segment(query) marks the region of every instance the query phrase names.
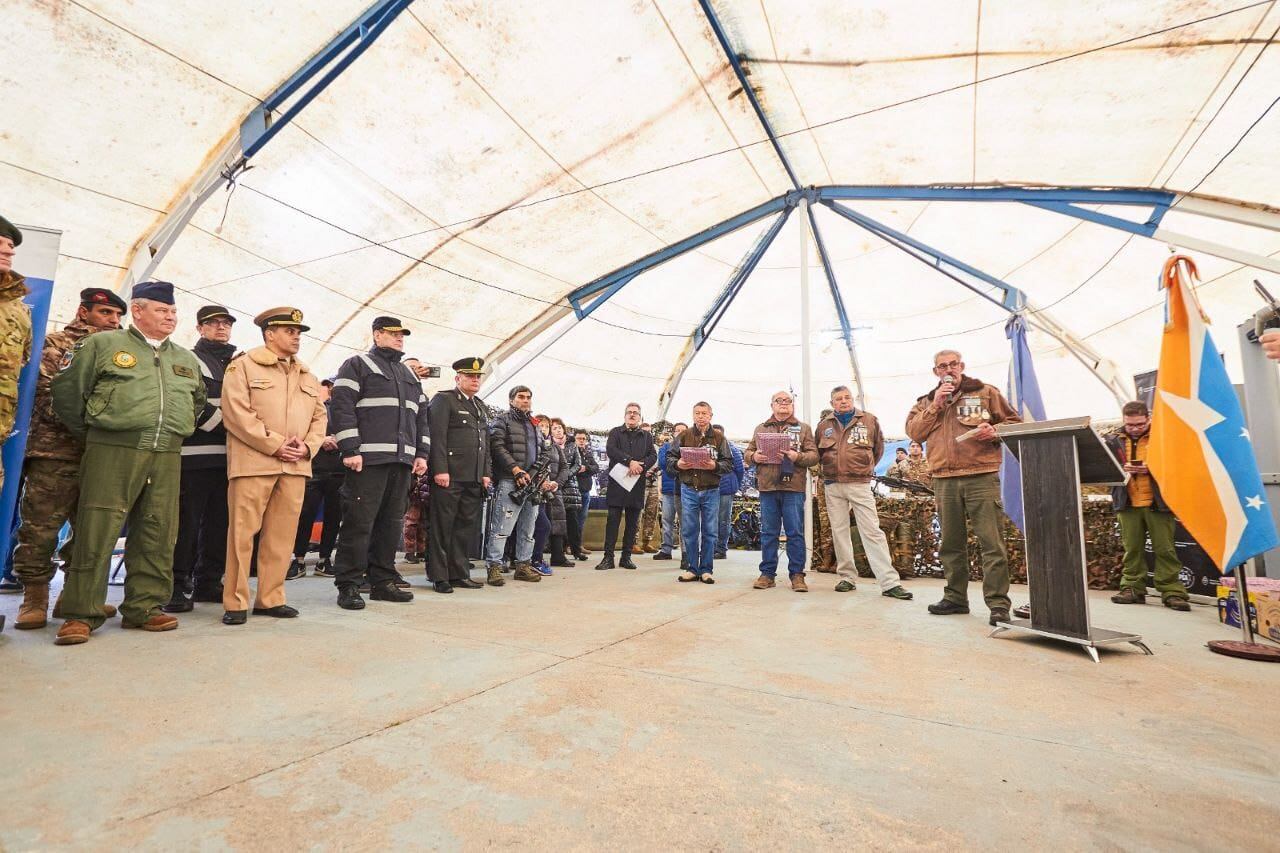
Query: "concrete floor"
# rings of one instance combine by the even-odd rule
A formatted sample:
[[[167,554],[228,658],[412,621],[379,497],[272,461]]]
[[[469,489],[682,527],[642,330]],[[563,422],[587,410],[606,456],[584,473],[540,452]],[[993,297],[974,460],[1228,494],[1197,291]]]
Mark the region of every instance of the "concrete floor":
[[[1122,647],[1095,664],[1079,649],[1032,638],[987,638],[986,614],[933,618],[924,608],[940,594],[937,580],[910,581],[916,602],[883,599],[867,580],[852,594],[833,593],[834,576],[810,575],[813,592],[751,591],[755,554],[735,551],[712,586],[675,583],[672,565],[641,556],[639,572],[566,569],[541,582],[441,596],[428,591],[419,567],[407,567],[419,598],[410,605],[373,603],[360,614],[337,609],[329,581],[308,576],[287,586],[301,619],[251,618],[247,627],[223,627],[218,606],[198,606],[175,633],[123,632],[115,619],[80,647],[54,647],[53,630],[0,634],[4,689],[0,709],[0,848],[279,849],[301,848],[758,849],[1278,849],[1280,834],[1280,667],[1221,658],[1204,649],[1206,639],[1235,637],[1207,607],[1180,615],[1156,605],[1123,608],[1091,593],[1095,625],[1144,633],[1156,656]],[[4,595],[0,608],[12,621],[19,599]]]

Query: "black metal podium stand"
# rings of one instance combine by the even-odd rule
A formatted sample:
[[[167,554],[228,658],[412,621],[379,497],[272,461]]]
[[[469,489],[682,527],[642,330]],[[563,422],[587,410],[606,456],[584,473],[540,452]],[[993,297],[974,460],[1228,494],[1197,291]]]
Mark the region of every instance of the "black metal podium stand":
[[[1013,455],[1021,461],[1027,569],[1031,611],[1031,619],[1013,619],[998,624],[991,636],[1007,631],[1023,631],[1080,645],[1097,662],[1097,647],[1128,642],[1152,654],[1139,635],[1090,627],[1080,484],[1111,485],[1126,483],[1127,475],[1086,417],[998,426],[996,430]]]

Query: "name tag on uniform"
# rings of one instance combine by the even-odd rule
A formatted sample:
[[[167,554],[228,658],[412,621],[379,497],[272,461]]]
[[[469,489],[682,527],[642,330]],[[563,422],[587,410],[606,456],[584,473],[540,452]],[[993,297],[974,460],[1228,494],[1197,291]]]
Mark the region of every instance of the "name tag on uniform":
[[[186,378],[194,378],[195,374],[190,368],[182,365],[173,365],[173,372],[177,375]]]
[[[251,389],[267,389],[272,387],[272,381],[268,379],[251,379],[249,384]]]

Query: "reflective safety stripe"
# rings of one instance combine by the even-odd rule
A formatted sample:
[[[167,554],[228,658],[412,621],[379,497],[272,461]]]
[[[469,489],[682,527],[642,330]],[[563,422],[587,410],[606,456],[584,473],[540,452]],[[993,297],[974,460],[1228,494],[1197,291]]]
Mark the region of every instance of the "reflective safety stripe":
[[[211,380],[214,378],[209,367],[207,365],[203,360],[204,359],[197,358],[201,373],[204,377]]]
[[[385,406],[394,407],[398,407],[400,401],[394,397],[371,397],[358,400],[355,404],[357,408],[364,407],[381,407]]]
[[[354,380],[346,378],[339,378],[334,381],[334,388],[348,388],[359,393],[360,387],[359,383]]]
[[[359,445],[358,452],[362,454],[368,452],[388,452],[395,453],[399,451],[399,445],[388,443],[370,443]]]
[[[218,445],[204,445],[182,446],[180,453],[183,456],[210,455],[226,455],[226,445]]]
[[[210,432],[217,428],[223,421],[221,410],[217,408],[208,420],[204,423],[200,425],[199,429],[206,432]]]
[[[359,435],[359,429],[349,429],[340,431],[335,434],[335,441],[342,441],[351,438],[357,438]]]
[[[385,374],[369,355],[365,354],[360,354],[358,357],[366,363],[370,370],[379,375],[385,378]]]
[[[211,398],[207,398],[206,402],[216,407],[220,406],[221,402],[220,398],[215,398],[209,397]]]
[[[410,400],[405,400],[404,403],[405,407],[416,413],[419,407],[417,402]]]

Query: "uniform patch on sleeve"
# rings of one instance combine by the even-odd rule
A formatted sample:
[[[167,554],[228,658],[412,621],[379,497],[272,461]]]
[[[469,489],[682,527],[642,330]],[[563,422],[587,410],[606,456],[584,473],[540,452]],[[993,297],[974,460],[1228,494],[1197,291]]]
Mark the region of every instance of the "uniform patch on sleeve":
[[[137,365],[137,360],[134,355],[126,351],[119,351],[114,354],[112,360],[115,365],[121,368],[131,368]]]
[[[74,350],[67,350],[62,356],[59,362],[58,369],[60,370],[64,370],[71,365],[73,358]]]
[[[194,378],[195,374],[189,367],[182,365],[175,364],[173,367],[173,372],[177,375],[186,378]]]

